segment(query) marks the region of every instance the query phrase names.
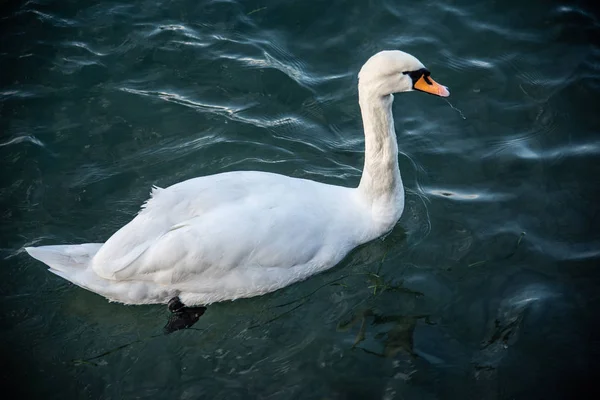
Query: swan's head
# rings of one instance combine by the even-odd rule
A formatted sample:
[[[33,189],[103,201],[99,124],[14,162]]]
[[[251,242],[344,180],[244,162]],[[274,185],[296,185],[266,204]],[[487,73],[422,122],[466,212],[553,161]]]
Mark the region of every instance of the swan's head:
[[[359,87],[362,92],[367,92],[372,95],[381,96],[386,96],[395,93],[414,91],[420,91],[443,97],[449,97],[449,92],[447,87],[439,84],[431,78],[429,70],[415,57],[407,53],[400,51],[395,50],[391,51],[381,51],[370,58],[361,69],[359,75]]]

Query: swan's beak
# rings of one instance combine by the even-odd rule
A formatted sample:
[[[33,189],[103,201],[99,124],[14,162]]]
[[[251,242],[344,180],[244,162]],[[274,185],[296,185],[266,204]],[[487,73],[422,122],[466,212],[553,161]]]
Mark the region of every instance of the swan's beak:
[[[439,96],[444,97],[449,97],[450,93],[447,87],[439,84],[432,79],[428,76],[422,75],[417,82],[414,83],[414,89]]]

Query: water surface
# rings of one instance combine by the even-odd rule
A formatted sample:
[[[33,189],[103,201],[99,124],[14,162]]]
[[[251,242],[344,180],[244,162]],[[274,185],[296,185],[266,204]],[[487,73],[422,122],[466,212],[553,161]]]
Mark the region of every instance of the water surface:
[[[0,259],[2,380],[26,398],[273,399],[548,399],[573,397],[590,381],[599,352],[598,329],[600,239],[597,200],[599,165],[600,21],[590,6],[566,1],[327,1],[35,1],[5,3],[0,23],[0,164]],[[360,247],[335,269],[266,296],[213,305],[194,328],[167,336],[160,334],[168,314],[164,306],[125,306],[110,303],[51,274],[24,253],[23,246],[103,241],[134,216],[153,185],[166,186],[191,177],[235,170],[262,170],[352,187],[360,180],[364,144],[357,98],[357,72],[369,56],[382,49],[400,49],[418,56],[453,95],[447,100],[413,93],[396,96],[394,110],[407,205],[399,225],[384,239]]]

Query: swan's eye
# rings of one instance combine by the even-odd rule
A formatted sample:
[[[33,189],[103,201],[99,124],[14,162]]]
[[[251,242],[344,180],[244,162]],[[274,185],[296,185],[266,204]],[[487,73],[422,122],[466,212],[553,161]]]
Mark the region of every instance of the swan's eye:
[[[429,78],[430,74],[430,71],[425,68],[421,68],[421,69],[414,71],[406,71],[402,73],[405,75],[409,75],[413,81],[413,85],[422,77],[423,77],[427,84],[431,85],[432,84]]]

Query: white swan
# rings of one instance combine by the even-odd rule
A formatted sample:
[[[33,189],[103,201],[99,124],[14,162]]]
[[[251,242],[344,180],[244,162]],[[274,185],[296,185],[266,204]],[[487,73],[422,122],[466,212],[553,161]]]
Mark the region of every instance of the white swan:
[[[176,184],[165,189],[155,188],[139,214],[104,243],[32,247],[25,248],[31,256],[47,264],[52,272],[79,286],[115,301],[127,304],[167,303],[179,299],[178,306],[206,305],[215,302],[259,295],[279,289],[332,267],[357,246],[381,236],[392,229],[402,214],[404,206],[404,190],[398,165],[396,138],[392,113],[393,93],[418,90],[445,97],[449,95],[448,89],[434,82],[421,62],[411,55],[400,51],[383,51],[370,58],[359,72],[359,98],[365,133],[365,160],[363,174],[358,188],[341,187],[271,173],[239,171],[195,178]]]

